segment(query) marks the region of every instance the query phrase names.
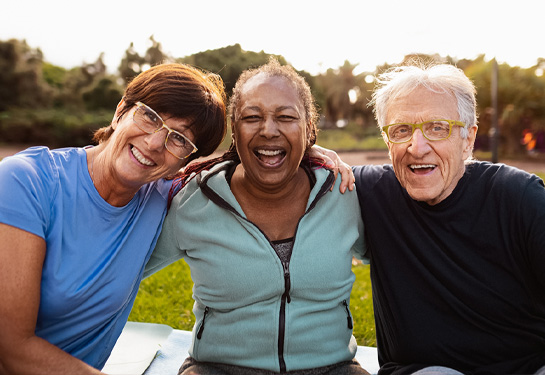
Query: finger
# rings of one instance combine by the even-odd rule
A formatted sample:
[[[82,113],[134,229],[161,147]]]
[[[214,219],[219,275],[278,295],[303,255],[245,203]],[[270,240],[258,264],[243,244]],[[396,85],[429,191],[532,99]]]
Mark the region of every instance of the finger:
[[[341,177],[340,192],[343,193],[348,189],[350,191],[354,190],[354,186],[355,178],[352,169],[349,165],[343,162],[342,162],[339,167],[339,172],[341,173]]]
[[[336,163],[332,163],[332,166],[327,165],[329,166],[328,167],[334,174],[334,181],[330,188],[330,191],[334,191],[333,190],[335,186],[335,182],[336,182],[339,171],[339,168],[334,164]]]

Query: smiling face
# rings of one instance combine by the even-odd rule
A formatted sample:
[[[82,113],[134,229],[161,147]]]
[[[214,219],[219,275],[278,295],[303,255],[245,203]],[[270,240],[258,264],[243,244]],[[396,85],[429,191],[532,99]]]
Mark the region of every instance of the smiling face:
[[[290,182],[295,175],[305,151],[307,143],[307,130],[303,105],[293,84],[284,77],[269,77],[261,72],[247,81],[241,91],[240,101],[237,110],[237,118],[233,128],[234,134],[234,139],[241,162],[245,172],[245,177],[255,186],[265,191],[278,189]]]
[[[180,160],[165,149],[166,128],[154,134],[148,134],[138,128],[133,121],[133,114],[137,107],[135,107],[112,124],[115,130],[109,140],[104,144],[106,157],[101,164],[108,167],[107,174],[110,184],[119,184],[120,188],[133,189],[138,189],[145,184],[176,173],[185,163],[185,159]],[[195,142],[193,135],[187,128],[189,121],[181,119],[168,118],[167,116],[162,116],[166,124],[172,129],[184,134],[193,142]]]
[[[450,195],[465,172],[465,161],[471,154],[476,134],[477,127],[470,128],[468,138],[464,139],[460,136],[461,127],[454,126],[450,138],[439,141],[429,141],[422,134],[421,130],[416,129],[411,140],[405,143],[393,144],[384,136],[389,149],[390,155],[396,176],[413,200],[422,201],[434,206]],[[395,99],[389,105],[390,109],[387,114],[387,124],[400,123],[419,123],[429,120],[440,119],[459,120],[456,97],[447,93],[436,93],[420,86],[408,94]]]

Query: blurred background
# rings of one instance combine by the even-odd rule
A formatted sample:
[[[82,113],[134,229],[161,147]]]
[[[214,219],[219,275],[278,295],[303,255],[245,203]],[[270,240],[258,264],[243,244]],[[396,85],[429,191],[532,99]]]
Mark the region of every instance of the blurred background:
[[[272,54],[283,64],[290,64],[306,78],[312,89],[321,113],[319,144],[343,152],[372,151],[371,158],[383,162],[385,147],[368,104],[376,75],[390,67],[416,59],[453,64],[464,70],[477,86],[479,121],[476,157],[485,161],[527,160],[545,165],[545,45],[541,28],[545,6],[541,0],[527,0],[499,2],[462,0],[447,4],[431,0],[303,1],[279,0],[272,2],[238,0],[193,2],[159,0],[152,2],[117,2],[98,0],[86,3],[76,3],[64,0],[38,1],[21,0],[0,5],[0,158],[30,145],[46,145],[54,147],[90,145],[92,131],[109,123],[126,84],[136,75],[153,65],[164,62],[184,62],[222,75],[228,95],[241,71],[265,63]],[[228,147],[229,134],[221,148]]]

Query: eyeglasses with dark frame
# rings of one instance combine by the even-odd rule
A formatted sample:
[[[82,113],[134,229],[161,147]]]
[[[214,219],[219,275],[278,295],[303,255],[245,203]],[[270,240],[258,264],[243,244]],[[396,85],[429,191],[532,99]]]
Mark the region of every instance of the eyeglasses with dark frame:
[[[440,120],[429,120],[418,124],[404,123],[398,123],[392,124],[382,127],[382,131],[385,132],[388,138],[391,143],[405,143],[412,139],[415,129],[420,129],[425,138],[431,141],[438,141],[447,139],[451,136],[453,126],[458,126],[465,127],[465,123],[455,120],[438,119]]]
[[[168,132],[165,138],[165,147],[169,153],[179,159],[185,159],[198,150],[196,146],[186,136],[179,132],[168,127],[160,116],[152,109],[142,102],[136,102],[137,107],[133,114],[133,122],[139,129],[148,134],[152,134],[161,131],[164,127]]]

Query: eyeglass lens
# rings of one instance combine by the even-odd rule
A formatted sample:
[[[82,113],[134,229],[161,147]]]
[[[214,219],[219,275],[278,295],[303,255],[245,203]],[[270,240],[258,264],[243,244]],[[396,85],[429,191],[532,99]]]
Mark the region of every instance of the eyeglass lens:
[[[421,126],[413,124],[401,124],[390,126],[388,129],[388,137],[394,142],[401,142],[408,141],[412,136],[416,128],[420,128],[422,131],[425,137],[431,140],[441,140],[449,137],[450,131],[450,124],[446,121],[431,121],[421,124]]]
[[[141,130],[149,134],[156,132],[164,127],[169,131],[166,140],[166,145],[167,149],[178,157],[182,158],[188,155],[193,151],[193,147],[182,134],[172,130],[164,125],[162,120],[153,112],[143,106],[141,106],[136,109],[134,116],[134,122]]]

